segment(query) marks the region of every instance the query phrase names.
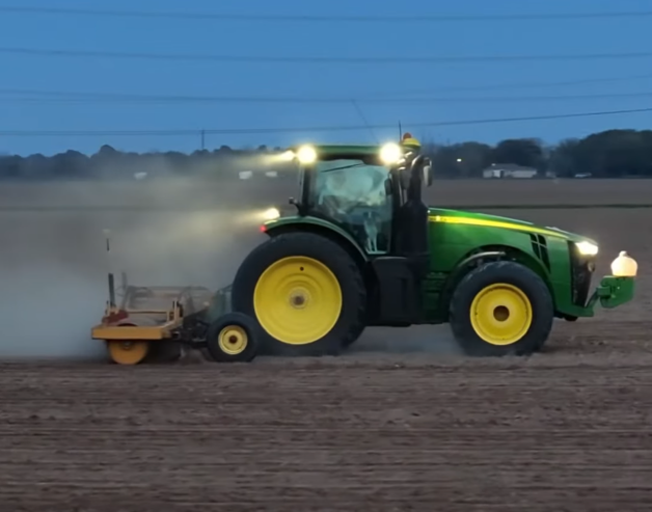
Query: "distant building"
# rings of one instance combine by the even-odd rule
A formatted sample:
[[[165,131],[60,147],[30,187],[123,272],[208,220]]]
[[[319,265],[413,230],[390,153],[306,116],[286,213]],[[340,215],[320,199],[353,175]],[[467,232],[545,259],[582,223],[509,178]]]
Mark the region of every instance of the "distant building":
[[[514,164],[492,164],[491,166],[483,170],[483,178],[534,178],[537,174],[537,170],[530,167],[521,166]]]

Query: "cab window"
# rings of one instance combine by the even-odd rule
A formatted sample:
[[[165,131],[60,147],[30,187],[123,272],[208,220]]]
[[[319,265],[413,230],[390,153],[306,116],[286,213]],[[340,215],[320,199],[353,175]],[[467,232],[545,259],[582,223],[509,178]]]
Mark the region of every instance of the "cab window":
[[[385,183],[389,176],[387,167],[380,165],[371,165],[358,160],[342,160],[319,161],[315,166],[312,195],[312,204],[315,211],[347,229],[369,253],[380,253],[389,251],[392,214],[392,196],[387,194]]]

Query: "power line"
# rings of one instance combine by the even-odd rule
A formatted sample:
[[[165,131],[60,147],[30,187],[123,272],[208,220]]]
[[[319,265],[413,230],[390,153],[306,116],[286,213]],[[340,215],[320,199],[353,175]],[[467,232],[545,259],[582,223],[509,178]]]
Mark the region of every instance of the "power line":
[[[471,96],[451,97],[411,97],[401,96],[376,98],[370,97],[342,97],[256,96],[195,96],[173,95],[154,95],[45,91],[6,89],[0,89],[0,94],[22,95],[18,97],[0,97],[0,101],[15,103],[53,104],[96,103],[119,103],[147,105],[231,103],[304,104],[350,104],[350,102],[379,104],[432,103],[503,103],[541,101],[588,101],[601,99],[646,98],[652,97],[652,92],[609,93],[595,94],[516,96],[493,96],[475,97]],[[39,96],[53,96],[51,97],[32,97]]]
[[[637,80],[643,80],[652,78],[652,73],[637,75],[625,75],[613,77],[600,77],[561,81],[541,82],[515,82],[511,81],[507,83],[469,86],[457,85],[431,88],[427,89],[378,92],[355,92],[346,96],[340,95],[339,101],[351,101],[351,98],[365,98],[376,99],[431,94],[439,92],[452,91],[458,92],[469,91],[512,90],[550,88],[601,83],[630,82]],[[11,95],[70,97],[76,96],[93,100],[108,96],[118,99],[131,99],[138,100],[144,97],[150,99],[185,98],[185,95],[143,95],[108,93],[97,93],[25,89],[6,89],[0,89],[0,94]],[[203,97],[191,96],[193,100]],[[54,98],[46,98],[50,101]],[[330,98],[336,100],[339,98]]]
[[[599,77],[560,81],[540,82],[517,82],[511,81],[507,83],[469,86],[449,86],[426,89],[405,91],[401,94],[430,94],[437,91],[443,92],[446,91],[477,91],[502,90],[536,89],[603,83],[626,82],[648,79],[652,78],[652,73],[637,75],[624,75],[613,77]],[[388,96],[395,95],[395,93],[373,93],[374,96]]]
[[[501,22],[505,21],[574,20],[638,18],[652,16],[652,10],[633,11],[565,13],[511,14],[467,15],[311,15],[298,14],[290,15],[266,14],[244,14],[207,12],[123,10],[107,10],[72,8],[2,6],[0,12],[15,14],[33,14],[67,16],[80,16],[126,18],[191,20],[202,21],[283,22],[300,22],[304,23],[333,22],[380,23],[449,22]]]
[[[208,129],[142,130],[103,130],[99,131],[87,130],[68,131],[64,130],[49,131],[39,130],[0,130],[0,136],[11,137],[97,137],[124,136],[128,137],[147,136],[195,136],[201,133],[208,135],[267,134],[282,133],[317,132],[337,132],[367,130],[372,129],[377,130],[396,129],[395,123],[385,125],[350,125],[288,128],[242,128]],[[645,108],[547,115],[519,117],[489,118],[472,120],[434,122],[424,123],[404,123],[412,129],[445,126],[461,126],[504,123],[562,119],[619,115],[652,112],[652,107]]]
[[[236,55],[147,53],[141,52],[126,52],[71,50],[43,49],[11,47],[0,47],[0,53],[32,56],[86,58],[98,58],[142,60],[249,63],[278,63],[315,64],[368,64],[463,63],[494,62],[551,61],[634,59],[648,58],[652,57],[652,52],[634,52],[554,55],[469,56],[465,57],[449,56],[416,57],[323,57],[319,56],[305,57],[299,57]]]

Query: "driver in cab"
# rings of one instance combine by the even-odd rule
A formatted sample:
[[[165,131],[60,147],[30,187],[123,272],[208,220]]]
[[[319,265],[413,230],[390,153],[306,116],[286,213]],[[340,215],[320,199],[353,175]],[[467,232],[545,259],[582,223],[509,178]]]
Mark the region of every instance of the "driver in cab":
[[[384,204],[385,200],[385,194],[384,183],[387,177],[387,171],[383,168],[356,163],[322,171],[322,185],[319,190],[318,203],[334,217],[346,216],[358,207],[366,207],[370,208]]]
[[[387,203],[385,184],[387,177],[387,170],[383,167],[357,163],[325,171],[322,175],[323,181],[318,200],[320,207],[324,213],[337,222],[348,225],[359,240],[371,251],[378,250],[378,235],[387,219],[383,208]]]

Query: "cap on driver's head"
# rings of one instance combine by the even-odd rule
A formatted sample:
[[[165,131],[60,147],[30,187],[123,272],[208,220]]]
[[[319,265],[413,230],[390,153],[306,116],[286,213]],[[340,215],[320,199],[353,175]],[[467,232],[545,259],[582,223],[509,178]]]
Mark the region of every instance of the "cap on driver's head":
[[[406,146],[418,147],[422,147],[420,143],[417,139],[413,137],[411,133],[407,132],[403,135],[401,143]]]

